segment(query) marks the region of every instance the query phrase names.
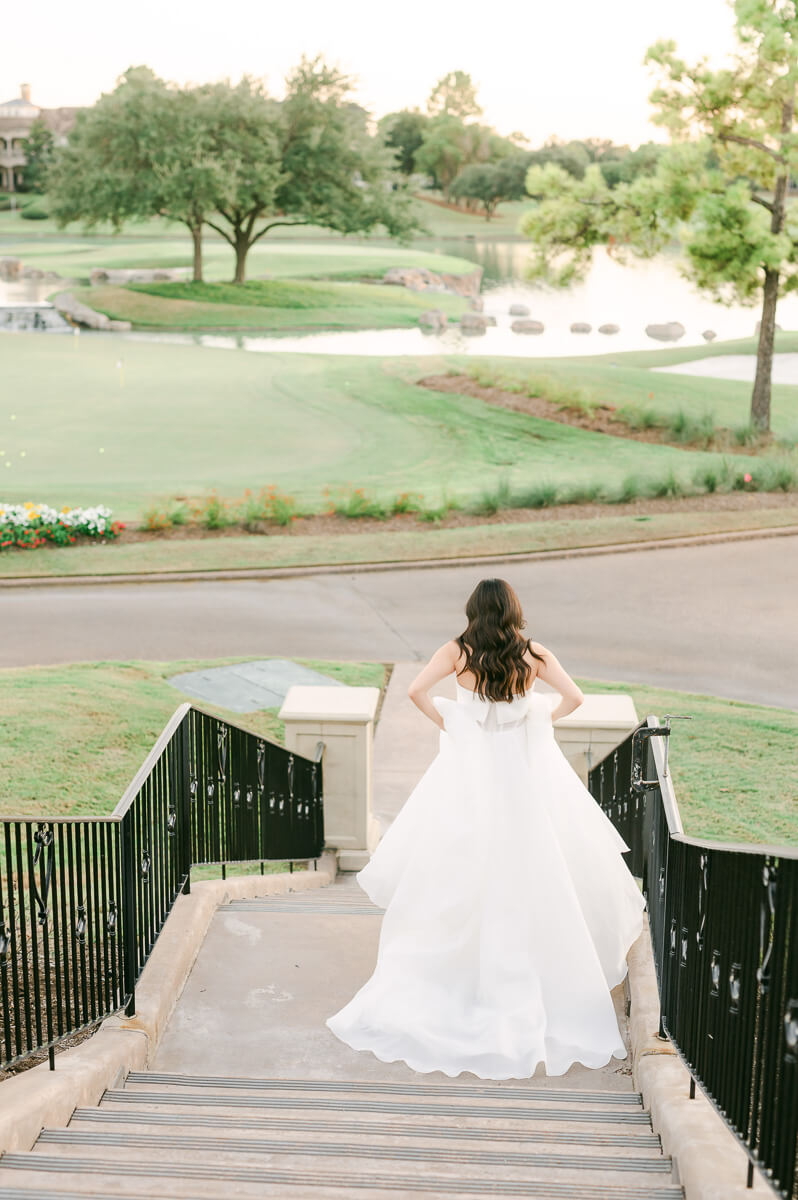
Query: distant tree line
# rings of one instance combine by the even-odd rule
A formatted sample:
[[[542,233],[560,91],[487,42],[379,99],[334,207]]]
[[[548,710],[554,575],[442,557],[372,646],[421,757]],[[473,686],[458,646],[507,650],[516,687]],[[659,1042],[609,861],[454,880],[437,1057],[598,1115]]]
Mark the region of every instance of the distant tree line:
[[[528,149],[525,136],[516,132],[505,138],[477,120],[481,113],[473,81],[466,72],[457,71],[443,77],[431,92],[425,113],[416,108],[389,113],[378,124],[386,145],[393,150],[398,168],[405,176],[424,175],[450,200],[467,209],[479,210],[490,220],[500,201],[525,199],[527,174],[530,167],[554,163],[576,179],[582,179],[588,167],[597,164],[608,187],[633,180],[639,175],[653,173],[663,146],[650,142],[636,149],[599,139],[563,141],[552,137],[539,149]]]

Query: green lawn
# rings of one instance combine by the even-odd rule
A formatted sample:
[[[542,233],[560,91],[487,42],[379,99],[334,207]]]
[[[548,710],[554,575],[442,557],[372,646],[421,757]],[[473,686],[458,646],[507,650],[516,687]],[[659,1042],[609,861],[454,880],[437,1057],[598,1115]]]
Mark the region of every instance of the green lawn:
[[[123,542],[91,543],[66,547],[48,547],[35,551],[11,550],[0,553],[0,578],[35,578],[196,571],[222,571],[383,562],[405,562],[541,552],[624,543],[644,543],[655,539],[746,530],[766,530],[798,525],[798,497],[792,506],[746,511],[684,511],[637,515],[614,515],[603,508],[592,518],[536,520],[533,516],[522,522],[391,531],[375,530],[356,532],[357,522],[353,521],[353,532],[332,536],[320,534],[291,537],[276,535],[233,535],[216,538],[161,539],[127,544]]]
[[[239,497],[245,489],[275,484],[308,507],[322,505],[324,486],[363,486],[388,497],[407,491],[421,492],[433,504],[446,492],[455,497],[472,498],[503,480],[513,487],[600,481],[608,489],[632,474],[691,476],[699,465],[720,460],[716,455],[610,437],[490,406],[478,399],[436,393],[414,385],[413,379],[444,365],[441,361],[244,352],[124,340],[116,335],[50,336],[20,334],[3,340],[3,388],[0,397],[0,454],[3,502],[45,501],[58,505],[106,502],[123,518],[136,517],[148,503],[175,495],[199,495],[214,487],[227,498]]]
[[[79,300],[115,319],[130,320],[136,328],[181,329],[219,329],[296,330],[399,327],[417,325],[419,314],[434,305],[455,319],[468,307],[465,299],[452,295],[429,296],[399,287],[347,282],[280,281],[255,281],[242,285],[223,283],[169,283],[125,286],[101,286],[71,289]]]
[[[165,681],[174,674],[246,660],[232,658],[212,661],[78,663],[64,666],[0,670],[0,723],[3,729],[3,776],[0,785],[0,815],[66,816],[107,814],[112,810],[175,709],[188,698]],[[383,687],[386,673],[382,664],[297,661],[351,685]],[[204,702],[199,706],[251,731],[282,742],[283,728],[274,710],[239,715]]]
[[[39,231],[31,228],[33,222],[21,222],[12,239],[3,227],[3,219],[9,215],[0,213],[0,243],[2,254],[20,257],[26,265],[58,272],[66,278],[87,279],[93,268],[191,267],[192,257],[190,240],[175,229],[166,230],[159,236],[106,236]],[[391,266],[417,266],[456,274],[467,273],[474,269],[474,263],[462,258],[389,243],[340,238],[306,242],[267,238],[253,246],[247,265],[248,277],[352,279],[381,276]],[[217,236],[206,240],[204,258],[206,279],[230,280],[233,273],[233,254],[228,244]]]
[[[795,771],[795,742],[798,735],[798,712],[633,684],[602,683],[592,680],[581,683],[587,690],[631,693],[640,719],[652,713],[662,718],[666,712],[692,716],[690,722],[675,722],[669,752],[669,765],[685,831],[690,836],[712,840],[798,846],[798,782]]]

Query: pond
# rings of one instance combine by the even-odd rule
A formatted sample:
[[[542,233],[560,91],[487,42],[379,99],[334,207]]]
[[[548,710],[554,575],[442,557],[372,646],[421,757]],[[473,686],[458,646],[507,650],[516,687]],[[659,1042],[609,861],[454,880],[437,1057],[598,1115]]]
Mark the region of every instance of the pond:
[[[296,334],[199,334],[136,332],[120,336],[136,340],[197,344],[209,347],[264,352],[288,352],[377,356],[450,354],[454,353],[524,357],[587,355],[656,348],[663,344],[646,334],[646,325],[679,322],[686,330],[676,344],[684,347],[704,344],[703,332],[712,330],[719,341],[754,335],[758,309],[716,303],[698,293],[680,274],[677,256],[668,254],[623,268],[602,249],[597,250],[587,280],[565,291],[550,289],[523,279],[528,246],[519,239],[490,240],[466,237],[425,241],[424,248],[465,258],[484,267],[483,310],[497,322],[481,334],[463,335],[455,324],[440,334],[424,333],[420,328],[352,331],[324,331]],[[30,280],[12,284],[0,282],[0,306],[39,306],[53,290],[53,284]],[[509,309],[512,304],[527,306],[530,316],[544,324],[541,334],[514,333]],[[781,300],[777,317],[782,329],[798,329],[798,295]],[[589,333],[572,333],[569,326],[577,322],[591,325]],[[616,334],[598,333],[599,325],[617,325]],[[436,295],[429,293],[429,308],[436,307]]]

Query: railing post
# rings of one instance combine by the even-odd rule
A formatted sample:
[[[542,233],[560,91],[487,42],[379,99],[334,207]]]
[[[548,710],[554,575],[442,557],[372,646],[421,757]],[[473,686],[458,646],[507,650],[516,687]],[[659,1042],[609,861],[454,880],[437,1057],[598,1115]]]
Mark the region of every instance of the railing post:
[[[126,998],[125,1005],[126,1016],[135,1015],[135,988],[137,968],[138,917],[136,899],[136,885],[138,865],[135,859],[133,832],[133,813],[129,809],[121,820],[122,912],[121,930],[123,941],[123,991]]]
[[[179,861],[181,874],[185,876],[185,881],[182,889],[184,894],[190,894],[191,888],[192,832],[191,826],[192,810],[190,788],[190,723],[193,715],[188,711],[180,728],[181,743],[179,765],[178,830]]]

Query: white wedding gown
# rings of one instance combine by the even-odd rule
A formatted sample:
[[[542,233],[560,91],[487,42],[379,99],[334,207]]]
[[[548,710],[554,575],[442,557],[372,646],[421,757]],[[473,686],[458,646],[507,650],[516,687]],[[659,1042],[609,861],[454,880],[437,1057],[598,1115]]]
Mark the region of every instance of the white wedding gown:
[[[401,1059],[418,1072],[440,1071],[452,1077],[465,1070],[485,1079],[529,1078],[541,1062],[549,1075],[563,1075],[575,1061],[594,1068],[627,1055],[610,992],[627,974],[626,953],[641,931],[645,900],[621,855],[628,847],[585,788],[555,742],[549,699],[532,690],[510,702],[488,702],[457,684],[457,700],[433,699],[445,723],[439,752],[356,879],[374,903],[385,908],[375,972],[348,1004],[325,1022],[336,1035],[358,1052],[368,1050],[386,1063]]]

